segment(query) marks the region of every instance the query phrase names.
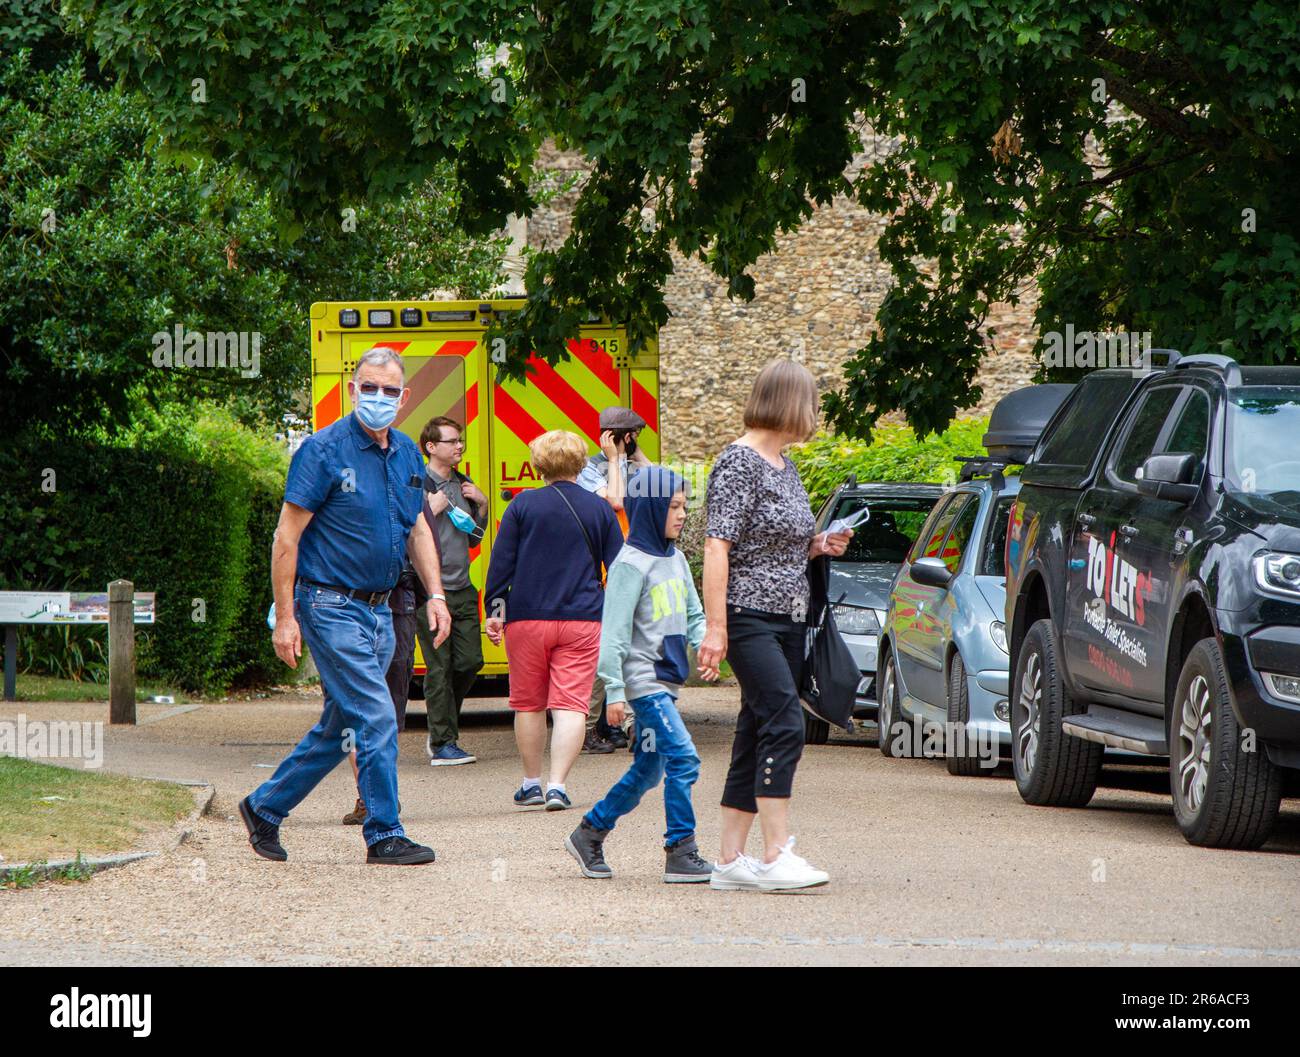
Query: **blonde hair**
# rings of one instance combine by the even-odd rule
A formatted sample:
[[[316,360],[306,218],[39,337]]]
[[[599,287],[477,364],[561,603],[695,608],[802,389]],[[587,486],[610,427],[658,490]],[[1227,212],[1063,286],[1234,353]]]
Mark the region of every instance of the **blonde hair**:
[[[769,362],[760,372],[754,382],[742,416],[746,429],[769,429],[804,440],[812,436],[817,427],[819,402],[816,381],[807,368],[788,359],[778,359]]]
[[[533,466],[547,482],[552,480],[573,478],[583,469],[587,460],[587,445],[579,436],[564,430],[552,430],[537,437],[529,445]]]

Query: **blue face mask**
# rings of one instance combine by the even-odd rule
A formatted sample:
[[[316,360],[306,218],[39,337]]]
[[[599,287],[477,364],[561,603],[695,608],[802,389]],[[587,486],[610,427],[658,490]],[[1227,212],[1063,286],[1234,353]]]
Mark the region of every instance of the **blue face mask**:
[[[400,397],[385,397],[381,391],[370,395],[359,392],[355,410],[357,417],[363,425],[373,430],[386,429],[394,420],[398,412]]]
[[[467,534],[472,534],[476,531],[477,526],[473,518],[467,513],[454,505],[451,505],[446,512],[455,528]]]

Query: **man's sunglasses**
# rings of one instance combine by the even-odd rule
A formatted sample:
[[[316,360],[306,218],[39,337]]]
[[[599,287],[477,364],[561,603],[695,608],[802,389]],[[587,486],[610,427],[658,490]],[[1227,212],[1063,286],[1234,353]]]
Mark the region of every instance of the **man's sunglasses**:
[[[372,382],[366,382],[357,384],[358,391],[365,395],[373,395],[382,390],[384,396],[390,398],[396,398],[400,397],[404,387],[396,386],[381,386]]]

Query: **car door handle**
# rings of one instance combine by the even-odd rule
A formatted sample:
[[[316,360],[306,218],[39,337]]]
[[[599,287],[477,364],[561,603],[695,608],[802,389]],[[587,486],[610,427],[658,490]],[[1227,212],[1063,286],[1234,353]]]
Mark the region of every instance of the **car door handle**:
[[[1132,539],[1138,535],[1138,528],[1132,524],[1126,524],[1119,527],[1119,534],[1126,539]]]
[[[1086,528],[1090,528],[1096,520],[1095,516],[1089,513],[1084,512],[1078,514],[1077,519],[1080,525]]]

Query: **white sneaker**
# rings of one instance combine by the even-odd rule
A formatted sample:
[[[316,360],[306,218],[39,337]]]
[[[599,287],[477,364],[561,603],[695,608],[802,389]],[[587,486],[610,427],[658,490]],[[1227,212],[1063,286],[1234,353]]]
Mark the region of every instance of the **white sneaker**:
[[[804,859],[795,854],[793,850],[795,839],[792,835],[781,849],[776,860],[769,864],[756,864],[757,868],[754,872],[756,886],[762,891],[784,891],[822,886],[828,883],[829,875],[825,872],[814,868]]]
[[[710,888],[722,890],[760,890],[756,875],[759,865],[757,861],[742,852],[728,864],[714,863],[709,882]]]

